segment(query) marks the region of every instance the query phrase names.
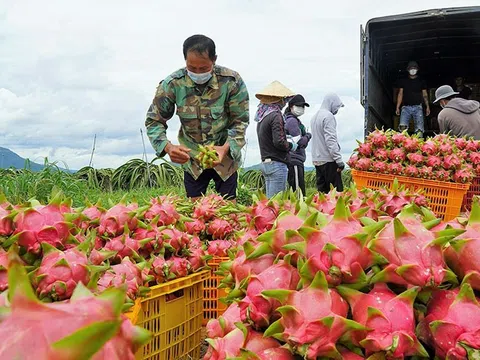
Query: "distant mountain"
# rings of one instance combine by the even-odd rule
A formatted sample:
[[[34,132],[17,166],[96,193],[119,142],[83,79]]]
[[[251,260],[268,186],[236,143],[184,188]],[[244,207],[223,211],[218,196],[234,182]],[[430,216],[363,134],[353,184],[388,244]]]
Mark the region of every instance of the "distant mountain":
[[[0,147],[0,167],[5,169],[9,168],[24,169],[26,165],[26,160],[14,152],[6,148]],[[30,170],[35,171],[41,171],[45,166],[41,164],[35,163],[30,161],[29,166]],[[69,171],[64,169],[60,168],[62,170]]]

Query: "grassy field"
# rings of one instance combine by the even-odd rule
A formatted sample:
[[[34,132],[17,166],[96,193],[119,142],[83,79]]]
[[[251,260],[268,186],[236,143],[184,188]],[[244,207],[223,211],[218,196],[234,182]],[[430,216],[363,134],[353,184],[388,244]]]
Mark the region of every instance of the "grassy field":
[[[165,194],[173,194],[184,195],[183,180],[183,172],[181,168],[163,160],[156,159],[149,163],[139,159],[133,159],[116,169],[97,169],[86,167],[73,174],[62,170],[54,163],[47,163],[43,171],[35,172],[28,169],[0,169],[0,190],[11,203],[19,204],[34,198],[41,202],[47,202],[54,187],[62,190],[67,196],[72,198],[74,206],[82,206],[87,200],[93,203],[99,201],[106,203],[109,198],[116,203],[124,196],[129,200],[134,200],[142,203],[147,202],[153,197]],[[239,170],[238,202],[247,205],[251,202],[251,195],[258,190],[264,191],[264,180],[260,171],[256,170],[245,171]],[[316,191],[315,184],[315,171],[310,171],[305,173],[307,195]],[[348,186],[351,180],[350,171],[345,171],[343,175],[344,185]]]

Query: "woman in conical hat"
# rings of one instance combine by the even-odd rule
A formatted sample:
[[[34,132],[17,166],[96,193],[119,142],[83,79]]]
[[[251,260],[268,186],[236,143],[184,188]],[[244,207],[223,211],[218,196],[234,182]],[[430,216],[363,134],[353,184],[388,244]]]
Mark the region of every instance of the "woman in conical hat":
[[[282,113],[282,109],[291,97],[296,94],[278,81],[274,81],[261,91],[255,95],[260,101],[255,117],[257,124],[257,133],[262,161],[261,168],[263,174],[265,178],[267,198],[271,198],[276,194],[286,189],[288,170],[288,155],[290,150],[296,151],[297,145],[291,138],[287,139],[284,127],[284,121]]]

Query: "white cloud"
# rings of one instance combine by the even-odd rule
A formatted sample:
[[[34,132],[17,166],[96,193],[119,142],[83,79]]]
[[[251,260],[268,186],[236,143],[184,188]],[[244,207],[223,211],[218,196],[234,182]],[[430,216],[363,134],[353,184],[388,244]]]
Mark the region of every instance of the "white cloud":
[[[139,131],[144,125],[144,116],[160,80],[183,65],[182,44],[185,38],[195,33],[203,33],[213,38],[217,44],[218,62],[239,72],[247,83],[251,97],[251,119],[256,109],[255,92],[273,80],[279,80],[296,92],[302,93],[312,105],[304,117],[306,123],[321,103],[324,93],[334,91],[341,96],[346,105],[338,115],[338,131],[343,151],[347,157],[355,145],[355,138],[363,137],[363,110],[359,104],[359,25],[375,17],[431,8],[476,5],[476,1],[462,1],[430,0],[421,2],[410,0],[401,2],[345,1],[332,4],[322,0],[276,1],[252,0],[212,0],[201,4],[193,0],[147,0],[136,2],[124,0],[87,1],[78,2],[51,0],[47,4],[29,0],[4,0],[0,6],[0,140],[0,145],[9,148],[25,157],[36,159],[48,156],[50,160],[64,160],[72,168],[79,168],[88,164],[94,134],[98,134],[94,164],[99,167],[117,166],[131,158],[141,156],[143,149]],[[247,166],[260,161],[253,120],[248,129]],[[168,133],[170,139],[175,139],[179,124],[172,118]],[[147,140],[148,157],[153,158],[153,151]]]

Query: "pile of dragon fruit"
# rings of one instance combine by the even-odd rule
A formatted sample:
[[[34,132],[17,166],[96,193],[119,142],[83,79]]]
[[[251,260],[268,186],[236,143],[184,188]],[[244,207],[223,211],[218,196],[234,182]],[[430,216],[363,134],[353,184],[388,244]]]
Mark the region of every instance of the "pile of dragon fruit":
[[[356,170],[386,174],[442,181],[461,183],[470,183],[475,176],[480,176],[480,142],[471,139],[457,138],[442,134],[423,140],[415,135],[411,136],[405,132],[401,133],[390,130],[386,131],[376,130],[368,135],[364,143],[360,143],[348,162],[349,167]]]
[[[265,200],[256,204],[254,215],[255,227],[236,254],[221,266],[228,295],[224,300],[229,306],[223,315],[207,324],[208,349],[204,359],[286,360],[297,359],[476,359],[480,358],[480,298],[476,297],[475,291],[480,291],[480,206],[476,198],[470,215],[447,223],[440,220],[427,207],[417,206],[413,198],[408,204],[404,202],[405,190],[397,189],[395,194],[381,194],[366,190],[361,192],[351,189],[341,194],[332,193],[327,196],[316,196],[300,202]],[[383,208],[386,204],[389,214]]]

